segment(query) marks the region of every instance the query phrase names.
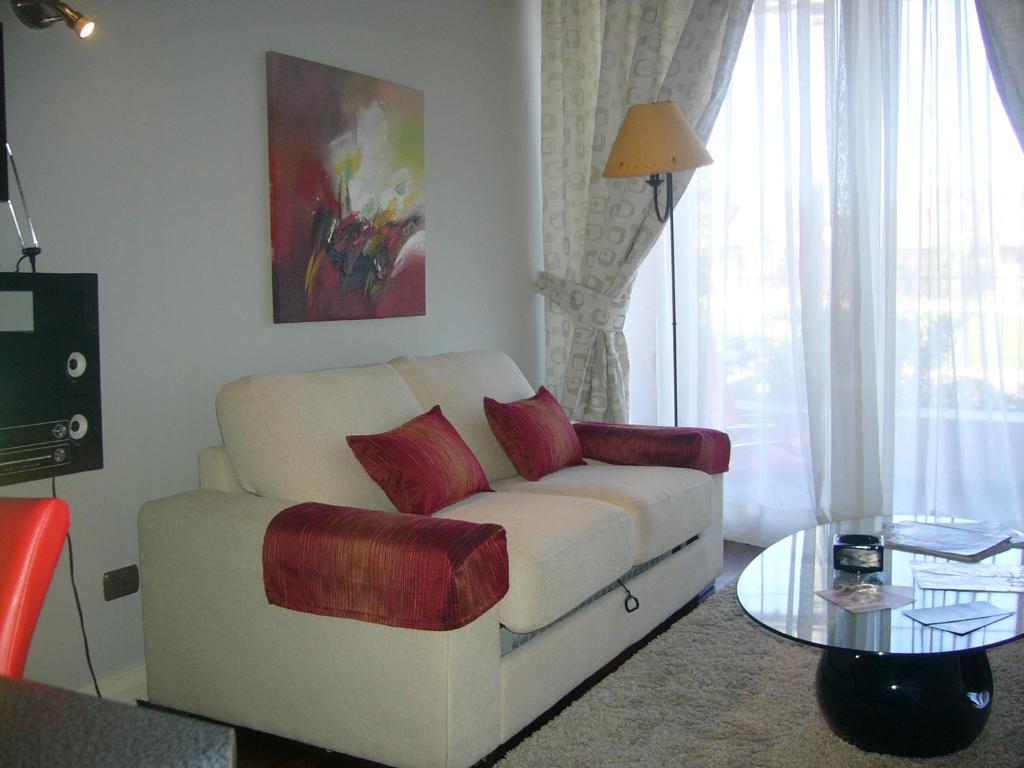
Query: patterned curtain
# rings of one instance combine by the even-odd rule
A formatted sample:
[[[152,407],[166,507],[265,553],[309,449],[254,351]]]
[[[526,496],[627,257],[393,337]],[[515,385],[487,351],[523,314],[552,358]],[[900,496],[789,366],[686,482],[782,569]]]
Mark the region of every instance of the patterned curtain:
[[[1024,2],[1020,0],[976,0],[979,21],[989,64],[996,86],[1022,149],[1024,149]]]
[[[543,226],[545,269],[538,278],[538,290],[546,296],[546,382],[573,419],[625,422],[628,414],[628,351],[622,332],[635,273],[661,229],[653,213],[652,193],[644,179],[606,179],[600,175],[626,110],[631,104],[673,99],[706,142],[726,90],[753,0],[546,0],[543,6],[542,95]],[[690,174],[678,174],[674,181],[676,201],[689,182]]]

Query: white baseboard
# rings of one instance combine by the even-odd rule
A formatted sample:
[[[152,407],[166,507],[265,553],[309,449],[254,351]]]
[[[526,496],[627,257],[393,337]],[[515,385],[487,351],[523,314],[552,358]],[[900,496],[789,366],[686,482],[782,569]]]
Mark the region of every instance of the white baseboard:
[[[98,680],[100,691],[105,699],[124,703],[135,704],[138,699],[145,699],[147,695],[146,672],[145,663],[126,668]],[[91,683],[80,688],[79,692],[90,695],[95,695],[95,691]]]

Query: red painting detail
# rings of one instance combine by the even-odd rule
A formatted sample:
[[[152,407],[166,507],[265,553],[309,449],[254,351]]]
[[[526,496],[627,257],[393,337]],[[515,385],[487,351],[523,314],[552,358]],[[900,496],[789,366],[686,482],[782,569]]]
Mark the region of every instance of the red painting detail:
[[[425,315],[425,218],[423,171],[423,99],[420,91],[344,70],[273,53],[267,53],[269,152],[274,321],[291,322]]]

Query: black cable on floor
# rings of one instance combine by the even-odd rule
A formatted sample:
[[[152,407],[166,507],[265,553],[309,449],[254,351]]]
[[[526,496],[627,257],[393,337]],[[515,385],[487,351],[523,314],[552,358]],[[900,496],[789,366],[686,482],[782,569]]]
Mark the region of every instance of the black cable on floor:
[[[71,583],[80,624],[86,660],[97,697],[101,699],[103,698],[99,688],[91,657],[81,604],[75,580],[73,550],[70,530],[67,535],[68,554]],[[52,497],[57,498],[55,483],[55,478],[51,478]]]

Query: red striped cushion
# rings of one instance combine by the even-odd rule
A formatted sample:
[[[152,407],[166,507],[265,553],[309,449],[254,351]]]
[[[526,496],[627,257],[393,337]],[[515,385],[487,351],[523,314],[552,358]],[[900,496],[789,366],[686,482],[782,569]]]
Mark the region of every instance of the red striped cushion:
[[[556,398],[542,385],[534,397],[509,403],[500,403],[490,398],[484,397],[484,409],[490,427],[508,457],[520,475],[529,480],[536,480],[561,468],[584,464],[580,444],[571,423]]]
[[[593,422],[581,422],[573,425],[585,457],[612,464],[663,466],[698,469],[711,474],[728,472],[731,450],[730,437],[725,433],[714,429],[628,425]]]
[[[346,438],[357,459],[400,512],[429,516],[440,509],[475,493],[491,491],[485,473],[475,456],[456,430],[441,412],[440,406],[434,406],[431,410],[388,432],[374,435],[353,435]]]
[[[271,522],[264,537],[263,558],[265,592],[270,603],[297,611],[425,630],[450,630],[470,623],[499,601],[508,591],[508,560],[505,530],[500,526],[306,502],[281,511]]]

